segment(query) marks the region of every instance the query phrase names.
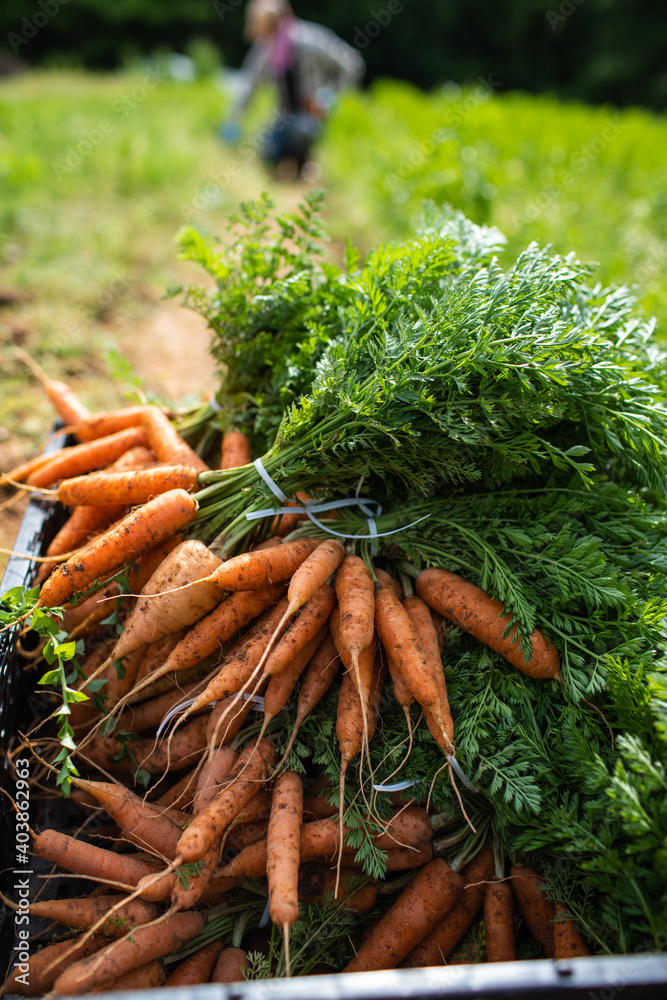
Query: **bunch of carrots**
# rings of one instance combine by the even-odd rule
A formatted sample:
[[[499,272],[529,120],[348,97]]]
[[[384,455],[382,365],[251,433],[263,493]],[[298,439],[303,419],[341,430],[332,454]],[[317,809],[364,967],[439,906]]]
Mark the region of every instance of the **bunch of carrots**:
[[[360,918],[353,956],[342,972],[445,964],[483,910],[487,961],[512,960],[518,914],[547,957],[588,955],[587,945],[564,909],[549,899],[539,873],[517,865],[507,872],[500,845],[479,830],[449,863],[440,854],[452,845],[447,838],[433,838],[443,819],[402,793],[393,793],[391,816],[377,809],[378,786],[360,778],[365,824],[362,832],[385,857],[385,879],[359,878],[358,845],[346,814],[346,783],[353,761],[372,775],[369,748],[379,722],[381,698],[394,697],[410,724],[412,705],[419,706],[467,821],[456,757],[456,734],[441,659],[446,622],[461,627],[537,682],[559,678],[559,654],[538,630],[532,632],[530,658],[524,654],[499,602],[446,569],[423,569],[409,595],[391,569],[368,564],[332,536],[290,539],[298,514],[275,518],[270,538],[225,561],[188,533],[197,506],[198,475],[208,467],[180,436],[162,408],[146,405],[92,415],[66,386],[39,374],[58,414],[78,444],[41,455],[4,476],[4,485],[55,495],[72,512],[40,561],[37,608],[55,616],[71,640],[84,640],[86,657],[79,669],[79,699],[67,709],[77,742],[49,756],[50,737],[25,740],[46,775],[70,751],[72,797],[85,812],[108,817],[104,832],[118,842],[113,851],[51,828],[33,833],[32,852],[45,862],[97,884],[88,897],[34,902],[30,911],[70,928],[69,936],[32,954],[28,988],[15,971],[3,989],[34,996],[241,980],[249,969],[247,949],[241,948],[253,891],[283,935],[285,972],[291,974],[290,934],[304,906],[334,905]],[[324,698],[338,689],[335,731],[341,760],[339,788],[332,788],[321,774],[309,788],[289,762],[299,729]],[[253,460],[245,435],[232,431],[223,437],[220,468],[236,468]],[[271,722],[296,700],[294,727],[281,757],[271,734]],[[260,725],[249,716],[252,709],[263,713]],[[149,792],[136,793],[139,776]]]

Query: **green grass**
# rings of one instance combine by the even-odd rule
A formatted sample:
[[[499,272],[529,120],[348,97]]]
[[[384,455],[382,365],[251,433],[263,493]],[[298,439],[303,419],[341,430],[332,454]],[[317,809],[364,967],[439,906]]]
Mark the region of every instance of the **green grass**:
[[[464,92],[448,89],[427,96],[403,83],[383,81],[368,94],[349,95],[339,108],[325,140],[323,155],[332,196],[331,211],[347,212],[348,231],[366,241],[368,234],[405,235],[413,229],[423,198],[456,205],[475,221],[495,225],[508,237],[507,260],[530,242],[551,243],[560,253],[574,250],[580,258],[599,262],[598,280],[631,283],[646,309],[658,317],[667,338],[667,283],[663,280],[667,261],[667,165],[657,152],[667,141],[666,119],[635,108],[623,112],[519,94],[495,96],[487,84],[480,83]]]
[[[0,349],[3,353],[3,387],[0,424],[32,448],[48,424],[48,408],[11,355],[12,344],[20,339],[51,372],[71,378],[91,406],[118,398],[118,388],[110,387],[102,353],[110,342],[120,349],[168,286],[200,277],[192,267],[176,260],[175,236],[182,223],[193,224],[208,233],[222,234],[229,214],[240,201],[268,189],[283,209],[295,203],[304,185],[278,187],[269,180],[253,149],[253,137],[268,115],[269,97],[261,98],[246,126],[246,144],[232,150],[219,142],[215,131],[224,114],[225,97],[212,79],[180,83],[138,70],[105,76],[58,71],[29,74],[0,84],[0,285],[30,292],[32,302],[0,312]],[[423,198],[452,202],[476,220],[497,225],[508,237],[508,258],[533,239],[599,262],[598,280],[635,283],[641,301],[667,331],[667,286],[662,277],[667,254],[667,170],[657,151],[667,146],[665,120],[636,109],[622,112],[515,94],[498,96],[482,83],[464,92],[446,90],[426,95],[403,83],[383,81],[366,93],[345,95],[332,116],[320,153],[328,195],[328,218],[336,256],[349,236],[365,250],[382,238],[403,237],[413,228]]]

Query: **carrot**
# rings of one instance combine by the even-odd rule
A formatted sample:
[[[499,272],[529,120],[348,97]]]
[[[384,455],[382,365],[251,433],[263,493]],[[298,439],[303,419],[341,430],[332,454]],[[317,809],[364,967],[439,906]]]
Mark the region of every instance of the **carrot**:
[[[41,383],[49,399],[52,403],[57,413],[67,425],[74,423],[78,420],[83,420],[90,416],[90,411],[78,398],[71,388],[65,383],[51,379],[27,352],[19,347],[14,347],[14,353],[18,359],[24,363]]]
[[[220,469],[227,469],[237,468],[252,462],[252,452],[249,440],[246,435],[238,431],[229,431],[222,438]]]
[[[413,624],[423,651],[432,670],[440,691],[440,704],[446,727],[446,735],[450,745],[454,744],[454,723],[450,709],[448,695],[436,630],[427,604],[420,597],[408,597],[402,602]],[[442,749],[446,749],[438,729],[437,721],[426,708],[425,712],[428,728]]]
[[[113,655],[116,660],[167,635],[175,633],[198,620],[218,603],[220,595],[207,579],[212,571],[220,564],[220,560],[200,541],[191,538],[177,545],[161,563],[142,589],[142,594],[125,623],[124,630],[116,645]],[[194,584],[186,590],[181,588],[188,584]]]
[[[178,779],[168,790],[164,792],[157,798],[153,800],[153,804],[162,807],[171,807],[175,809],[187,810],[192,805],[197,785],[197,777],[196,769],[187,772]]]
[[[166,985],[166,973],[160,960],[156,959],[137,969],[133,969],[123,975],[92,990],[91,993],[133,991],[152,989]]]
[[[329,868],[323,868],[307,865],[301,867],[299,873],[299,901],[308,905],[320,905],[324,900],[325,896],[335,891],[336,872]],[[349,885],[349,878],[359,876],[355,869],[343,869],[341,875],[338,899],[346,911],[361,914],[368,912],[376,905],[378,892],[375,885],[369,884],[360,887],[350,894]]]
[[[192,683],[181,688],[165,692],[138,704],[132,704],[121,713],[117,720],[117,728],[122,731],[130,731],[139,734],[149,731],[155,731],[169,710],[200,687],[204,681]]]
[[[339,630],[343,647],[350,655],[352,667],[355,671],[360,653],[369,648],[374,638],[374,605],[373,580],[370,571],[363,560],[353,555],[347,555],[340,566],[336,578],[336,594],[339,606],[340,622]]]
[[[82,634],[89,634],[101,620],[110,614],[112,607],[107,599],[119,594],[118,582],[112,581],[96,593],[73,607],[67,607],[63,620],[63,627],[73,639]],[[172,535],[156,546],[147,550],[139,558],[132,560],[127,576],[127,583],[130,593],[135,593],[142,589],[165,557],[181,540],[180,535]]]
[[[266,840],[262,839],[244,848],[224,866],[220,873],[227,878],[262,878],[266,873]],[[338,823],[335,824],[335,832],[327,830],[314,833],[310,830],[317,822],[304,824],[301,837],[301,858],[304,863],[332,861],[339,847]],[[418,848],[394,847],[384,848],[387,871],[401,871],[421,867],[432,859],[433,855],[432,843],[421,843]],[[341,853],[341,870],[346,867],[361,870],[364,863],[355,861],[357,850],[347,849]]]
[[[416,590],[426,603],[440,614],[497,652],[522,672],[535,679],[557,679],[561,676],[557,649],[536,629],[530,634],[531,651],[529,659],[519,645],[516,625],[512,628],[509,635],[505,637],[511,617],[501,602],[492,598],[479,588],[446,570],[431,568],[421,572],[417,578]]]
[[[234,825],[229,827],[224,846],[228,850],[235,852],[240,852],[244,848],[267,838],[268,824],[268,820],[264,819],[253,823],[244,823],[240,824],[235,820]]]
[[[431,831],[427,816],[425,823],[421,816],[399,814],[390,823],[385,833],[374,835],[373,840],[377,847],[388,852],[398,849],[396,845],[406,845],[419,848],[410,852],[415,858],[423,846],[425,853],[431,852],[430,841]],[[313,861],[331,860],[340,848],[340,827],[338,821],[332,817],[306,823],[301,827],[300,844],[301,863]],[[224,867],[223,874],[227,877],[244,876],[250,878],[260,877],[266,873],[266,842],[258,841],[243,850]],[[424,810],[414,807],[418,812],[426,816]],[[344,838],[349,832],[349,828],[344,828]],[[422,864],[425,859],[420,855]]]
[[[117,503],[97,506],[81,506],[75,510],[55,536],[46,551],[46,556],[57,556],[75,550],[95,537],[124,514],[125,506]],[[49,574],[54,566],[46,563],[41,566],[37,575],[36,582],[41,583]]]
[[[94,898],[57,899],[30,903],[30,913],[77,929],[86,929],[104,918],[104,914],[120,901],[117,895],[101,895]],[[101,932],[115,937],[125,933],[130,927],[145,924],[157,917],[157,911],[154,905],[138,900],[134,900],[115,912],[113,919],[102,925]]]
[[[130,514],[115,526],[67,561],[57,567],[41,588],[39,605],[50,607],[62,605],[76,592],[82,590],[95,580],[119,568],[130,558],[136,558],[147,550],[157,545],[186,525],[193,517],[197,508],[196,501],[185,491],[175,490],[161,495]]]
[[[144,404],[98,413],[86,416],[75,422],[69,421],[72,432],[80,441],[88,441],[109,435],[128,428],[141,425],[146,406]]]
[[[511,869],[510,875],[512,883],[512,888],[522,916],[532,934],[541,945],[547,958],[554,958],[554,923],[556,915],[555,905],[544,895],[545,882],[536,870],[527,866],[514,865]]]
[[[177,432],[163,411],[155,406],[147,406],[142,413],[141,420],[149,446],[155,453],[159,461],[167,463],[180,464],[191,467],[199,471],[207,471],[209,466],[196,454]]]
[[[248,966],[248,957],[245,951],[239,948],[231,947],[223,950],[218,959],[211,978],[211,983],[225,983],[240,982],[244,980],[243,972]]]
[[[314,637],[302,648],[293,654],[289,667],[274,675],[270,679],[264,695],[264,718],[260,736],[264,734],[267,726],[274,717],[285,708],[295,687],[303,671],[328,633],[328,625],[325,623]]]
[[[155,866],[145,861],[116,853],[87,843],[50,828],[37,835],[33,845],[33,850],[39,857],[68,871],[87,878],[102,879],[125,886],[136,886],[140,879],[155,874]]]
[[[388,911],[372,929],[368,937],[360,946],[355,957],[345,968],[343,972],[373,971],[396,968],[405,957],[437,924],[454,906],[463,889],[463,879],[448,866],[442,859],[436,858],[422,868]]]
[[[263,656],[258,665],[259,670],[268,657],[279,634],[289,618],[302,608],[319,591],[341,563],[345,554],[344,546],[336,539],[329,539],[320,543],[295,570],[290,581],[287,594],[288,605],[281,620],[270,638]]]
[[[320,542],[316,539],[302,539],[294,542],[284,543],[264,549],[256,549],[226,560],[213,575],[215,581],[222,591],[250,590],[262,588],[289,578]]]
[[[278,600],[284,589],[283,585],[279,584],[252,591],[237,591],[221,602],[211,611],[198,620],[151,675],[151,682],[167,673],[188,669],[198,664],[208,656],[218,651],[224,643],[267,608]]]
[[[308,789],[303,802],[304,814],[309,813],[317,818],[328,818],[338,814],[338,807],[331,804],[329,800],[332,789],[328,780],[325,775],[320,775]]]
[[[47,463],[27,477],[26,484],[35,488],[49,487],[58,481],[87,473],[111,464],[129,449],[136,446],[146,444],[146,436],[141,428],[130,428],[104,438],[73,446]]]
[[[102,949],[99,953],[74,963],[58,977],[52,991],[55,996],[86,993],[97,987],[102,986],[121,975],[179,948],[186,944],[204,928],[205,918],[199,912],[173,914],[159,921],[155,926],[151,924],[135,929],[130,937],[115,942]]]
[[[266,780],[275,761],[275,745],[269,740],[263,739],[256,744],[248,744],[241,754],[229,785],[222,790],[203,812],[196,816],[181,836],[177,849],[179,855],[185,862],[199,861],[237,814],[249,801],[258,788],[258,784]]]
[[[271,808],[272,797],[270,792],[266,789],[260,789],[255,794],[243,808],[239,811],[234,820],[235,824],[241,825],[260,821],[269,817]]]
[[[169,976],[166,982],[166,986],[188,986],[209,983],[219,955],[223,947],[222,940],[214,940],[201,948],[178,965]]]
[[[486,958],[488,962],[507,961],[514,961],[516,957],[514,939],[513,895],[510,883],[502,881],[494,881],[487,884],[484,900],[484,917],[486,932]]]
[[[272,922],[283,929],[286,943],[286,958],[288,954],[287,938],[289,929],[298,918],[299,913],[298,896],[298,881],[300,857],[300,838],[302,822],[303,788],[300,775],[293,771],[284,771],[275,780],[266,840],[267,848],[267,874],[269,898],[269,912]]]
[[[209,746],[215,745],[222,746],[231,742],[241,729],[250,711],[253,707],[253,701],[249,698],[239,707],[237,707],[233,715],[228,711],[235,706],[234,698],[230,697],[224,699],[216,704],[208,717],[207,730],[207,741]],[[219,722],[223,716],[223,721]]]
[[[92,937],[80,947],[76,941],[67,940],[49,945],[31,954],[26,963],[21,962],[8,977],[3,984],[1,993],[7,992],[29,997],[41,996],[49,992],[61,972],[71,964],[74,955],[78,958],[98,951],[107,941],[98,937]],[[18,957],[22,957],[19,950]]]
[[[282,601],[270,611],[266,613],[223,662],[221,668],[208,684],[205,689],[183,715],[182,720],[214,701],[219,701],[239,692],[251,677],[263,653],[268,637],[284,612],[287,602]],[[236,703],[230,702],[227,708]]]
[[[294,725],[283,758],[283,762],[288,757],[302,723],[319,702],[331,686],[340,666],[340,662],[333,638],[328,631],[310,660],[301,684],[298,698],[296,715]]]
[[[58,487],[58,499],[66,506],[97,506],[113,504],[121,504],[125,507],[143,503],[160,494],[175,489],[182,489],[191,492],[197,488],[197,471],[189,467],[172,465],[133,470],[131,477],[125,472],[98,472],[63,480]]]
[[[121,739],[113,736],[95,737],[85,748],[85,754],[92,762],[102,769],[113,773],[133,775],[139,767],[150,774],[160,776],[168,773],[175,773],[192,767],[207,747],[207,720],[201,717],[191,721],[188,725],[177,731],[168,751],[166,745],[156,745],[153,738],[134,740],[125,745]]]
[[[119,784],[91,781],[78,778],[72,783],[93,795],[120,828],[124,838],[145,850],[153,851],[164,857],[173,858],[181,831],[165,816],[159,816],[145,803],[128,789]]]
[[[401,583],[381,568],[374,567],[374,573],[381,587],[391,590],[398,599],[402,601],[404,597],[404,592]]]
[[[553,926],[554,944],[554,959],[563,959],[590,956],[591,953],[583,937],[572,920],[567,918],[566,911],[562,905],[556,904],[556,921]]]
[[[206,809],[225,783],[238,762],[238,754],[230,747],[222,745],[217,747],[213,755],[208,758],[199,772],[197,780],[193,811],[196,815]]]
[[[389,657],[415,700],[432,715],[436,722],[440,745],[446,753],[453,754],[454,748],[447,734],[450,723],[445,717],[446,708],[442,703],[441,688],[432,664],[424,652],[413,624],[405,608],[389,590],[383,589],[376,593],[375,619],[378,632]]]
[[[464,883],[464,889],[458,901],[451,911],[405,958],[402,964],[406,967],[420,967],[444,964],[449,955],[468,930],[483,905],[485,893],[485,883],[493,877],[494,867],[493,855],[489,846],[485,845],[461,873]]]

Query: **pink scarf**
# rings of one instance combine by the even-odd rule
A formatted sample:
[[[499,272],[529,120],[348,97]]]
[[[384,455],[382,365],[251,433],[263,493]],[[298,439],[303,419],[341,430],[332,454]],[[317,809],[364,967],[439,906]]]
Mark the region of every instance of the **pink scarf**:
[[[293,16],[283,16],[280,21],[276,31],[270,41],[269,64],[274,76],[282,76],[291,68],[294,58],[294,46],[291,34],[292,25],[294,20]]]

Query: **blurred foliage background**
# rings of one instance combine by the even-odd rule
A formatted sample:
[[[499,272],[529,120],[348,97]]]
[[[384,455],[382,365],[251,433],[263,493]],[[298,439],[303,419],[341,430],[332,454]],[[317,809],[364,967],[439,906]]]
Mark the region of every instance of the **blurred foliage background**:
[[[336,0],[301,0],[294,5],[300,16],[324,23],[362,51],[368,64],[368,81],[384,76],[402,78],[428,89],[447,78],[464,84],[492,72],[502,88],[552,93],[568,98],[662,107],[667,97],[667,69],[664,58],[667,29],[662,5],[649,0],[551,0],[448,0],[358,0],[353,5]],[[242,38],[243,3],[239,0],[46,0],[4,0],[0,9],[0,44],[29,63],[68,63],[93,68],[112,68],[137,55],[151,53],[158,48],[184,50],[204,37],[219,46],[225,62],[237,66],[245,50]]]

